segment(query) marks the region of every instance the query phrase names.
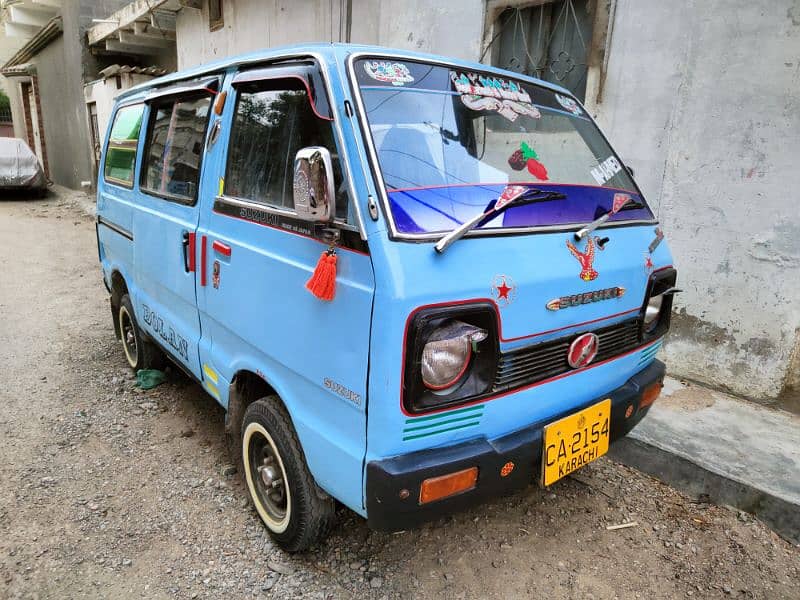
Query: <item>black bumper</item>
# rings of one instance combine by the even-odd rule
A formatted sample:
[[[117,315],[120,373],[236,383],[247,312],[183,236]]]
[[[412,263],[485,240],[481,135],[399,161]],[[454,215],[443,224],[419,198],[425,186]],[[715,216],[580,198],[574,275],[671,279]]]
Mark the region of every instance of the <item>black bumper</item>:
[[[656,360],[621,386],[580,406],[502,437],[490,440],[480,438],[450,446],[419,451],[384,460],[370,462],[367,466],[366,485],[368,525],[373,529],[391,531],[410,528],[421,523],[472,506],[488,499],[519,490],[540,480],[542,440],[544,425],[606,398],[612,399],[610,438],[611,442],[627,434],[648,413],[649,407],[638,409],[642,391],[651,384],[664,380],[665,365]],[[424,505],[419,504],[419,491],[422,480],[474,467],[479,467],[478,483],[473,490]],[[500,475],[501,467],[510,461],[516,466],[505,478]],[[629,406],[633,407],[633,414],[627,419],[625,413]],[[399,495],[402,489],[409,492],[403,500]]]

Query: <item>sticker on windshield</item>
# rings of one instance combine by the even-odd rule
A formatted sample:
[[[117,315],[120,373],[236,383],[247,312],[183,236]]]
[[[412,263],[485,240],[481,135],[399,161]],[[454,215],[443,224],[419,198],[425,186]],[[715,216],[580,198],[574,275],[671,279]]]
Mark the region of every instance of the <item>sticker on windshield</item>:
[[[385,61],[379,61],[373,60],[364,63],[364,68],[369,76],[378,81],[389,83],[395,86],[402,86],[407,83],[411,83],[415,80],[411,75],[407,66],[401,63],[392,63]]]
[[[610,156],[590,171],[593,177],[599,185],[603,185],[621,171],[622,167],[615,157]]]
[[[578,116],[582,115],[582,110],[574,99],[560,94],[554,94],[557,100],[561,106],[570,112]]]
[[[541,117],[539,110],[533,105],[530,95],[517,84],[511,81],[500,78],[480,76],[474,73],[460,73],[452,71],[450,75],[455,89],[461,96],[462,103],[472,110],[481,111],[487,110],[496,112],[512,122],[516,120],[519,115],[525,115],[537,119]]]
[[[527,167],[530,174],[542,181],[548,181],[548,176],[547,169],[540,161],[535,151],[525,142],[521,142],[520,149],[516,151],[509,157],[508,162],[512,169],[519,171]]]

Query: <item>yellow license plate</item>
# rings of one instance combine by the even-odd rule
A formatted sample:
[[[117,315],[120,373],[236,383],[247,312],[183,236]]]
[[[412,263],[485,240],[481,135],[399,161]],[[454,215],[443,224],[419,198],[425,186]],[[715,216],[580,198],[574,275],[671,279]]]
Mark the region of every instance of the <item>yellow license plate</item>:
[[[542,465],[542,484],[548,486],[608,452],[611,406],[611,400],[607,399],[548,425],[544,427]]]

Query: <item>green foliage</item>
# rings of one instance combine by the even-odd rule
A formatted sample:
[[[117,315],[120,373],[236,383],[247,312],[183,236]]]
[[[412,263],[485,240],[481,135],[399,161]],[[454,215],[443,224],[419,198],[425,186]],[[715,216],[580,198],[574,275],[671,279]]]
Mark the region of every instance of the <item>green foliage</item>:
[[[10,110],[10,100],[3,90],[0,90],[0,112],[3,112],[5,110]]]

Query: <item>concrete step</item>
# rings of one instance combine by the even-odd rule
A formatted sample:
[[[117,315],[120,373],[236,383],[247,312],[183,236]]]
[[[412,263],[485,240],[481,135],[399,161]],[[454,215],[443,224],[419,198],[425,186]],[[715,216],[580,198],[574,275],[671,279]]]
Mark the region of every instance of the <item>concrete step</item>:
[[[762,407],[698,385],[689,384],[668,378],[661,396],[655,403],[646,417],[629,435],[612,446],[609,455],[614,459],[649,474],[683,491],[714,503],[730,505],[755,515],[770,527],[793,543],[800,544],[800,415]]]

